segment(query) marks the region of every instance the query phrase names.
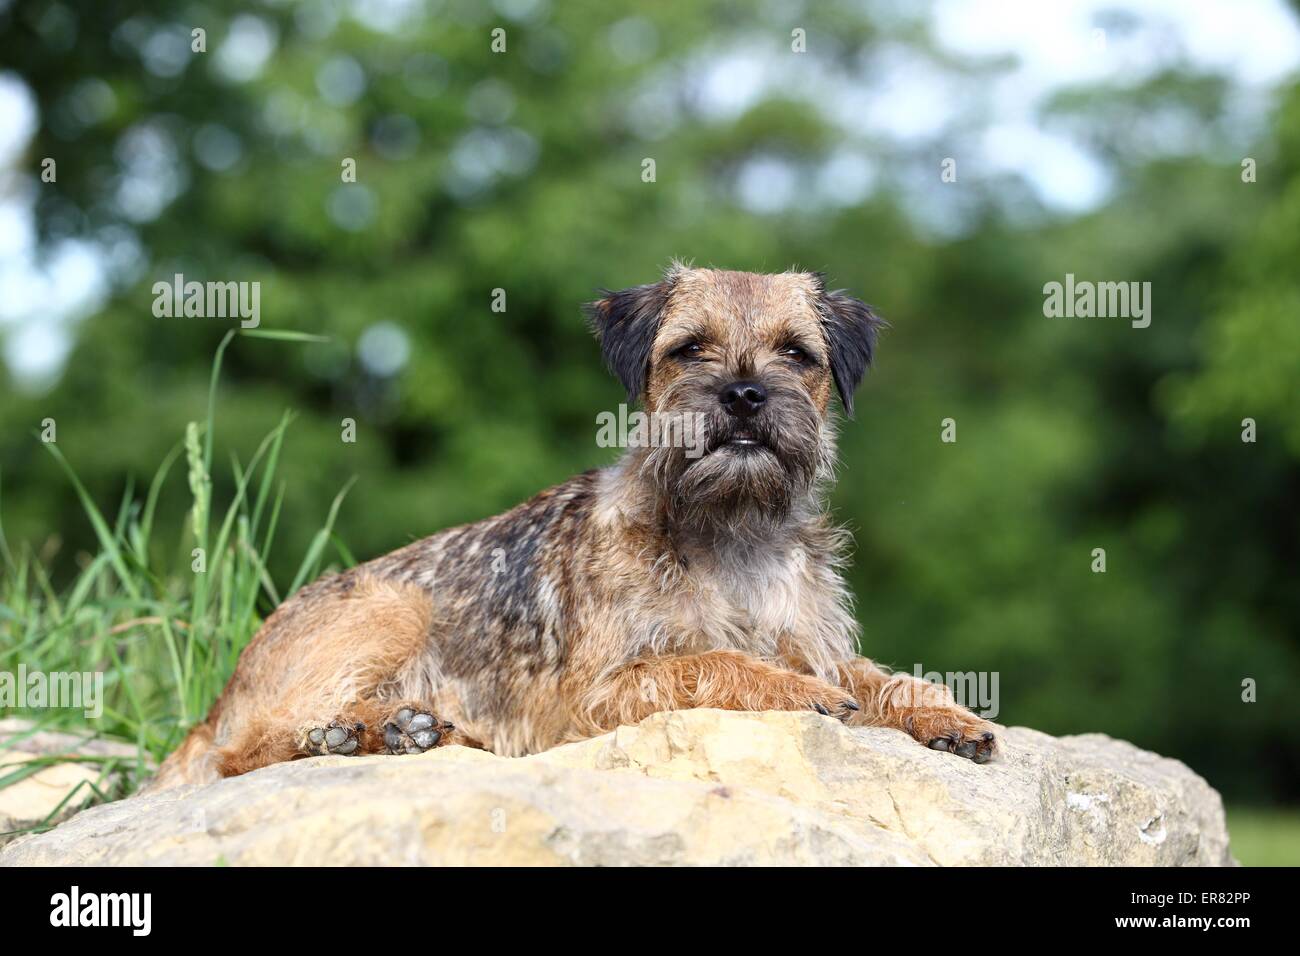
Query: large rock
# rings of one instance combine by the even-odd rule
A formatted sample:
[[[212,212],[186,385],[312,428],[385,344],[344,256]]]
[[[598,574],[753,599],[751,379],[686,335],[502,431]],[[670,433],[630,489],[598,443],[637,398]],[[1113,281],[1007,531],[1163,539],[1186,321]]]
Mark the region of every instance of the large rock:
[[[1006,757],[982,766],[920,746],[899,731],[850,728],[813,713],[741,713],[699,710],[660,714],[605,736],[518,760],[451,746],[421,756],[317,758],[282,764],[207,786],[184,788],[92,808],[47,833],[23,838],[0,851],[0,864],[524,864],[841,864],[944,865],[976,864],[1193,865],[1232,864],[1219,794],[1184,765],[1097,734],[1058,739],[1020,727],[1005,732]]]

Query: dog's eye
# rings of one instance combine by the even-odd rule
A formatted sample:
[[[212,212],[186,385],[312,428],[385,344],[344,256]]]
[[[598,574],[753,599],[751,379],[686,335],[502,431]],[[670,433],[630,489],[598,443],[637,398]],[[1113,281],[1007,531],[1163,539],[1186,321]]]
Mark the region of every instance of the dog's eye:
[[[788,358],[798,363],[802,364],[808,361],[809,356],[803,349],[797,346],[787,346],[778,350],[778,354]]]
[[[689,359],[699,358],[704,352],[704,348],[699,343],[691,342],[678,348],[674,351],[673,355],[680,358]]]

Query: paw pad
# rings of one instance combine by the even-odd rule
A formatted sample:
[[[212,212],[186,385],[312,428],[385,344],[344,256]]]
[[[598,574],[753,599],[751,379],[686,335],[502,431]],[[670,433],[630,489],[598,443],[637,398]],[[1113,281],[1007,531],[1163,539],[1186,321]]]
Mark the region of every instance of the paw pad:
[[[366,729],[362,723],[348,725],[335,721],[323,727],[313,728],[307,731],[300,745],[302,751],[311,755],[350,755],[356,752],[359,746],[358,734]]]
[[[452,724],[441,721],[432,714],[416,711],[410,708],[402,708],[394,714],[384,729],[384,742],[390,754],[411,754],[422,753],[438,745],[444,734],[454,729]]]

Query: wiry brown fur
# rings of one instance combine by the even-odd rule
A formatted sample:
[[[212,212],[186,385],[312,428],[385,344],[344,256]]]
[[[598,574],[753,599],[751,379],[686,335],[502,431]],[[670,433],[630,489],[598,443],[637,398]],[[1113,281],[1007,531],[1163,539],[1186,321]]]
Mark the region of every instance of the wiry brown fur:
[[[839,571],[847,539],[826,515],[822,494],[834,467],[833,390],[851,407],[852,392],[871,358],[877,320],[860,302],[824,289],[819,275],[795,272],[769,276],[673,266],[661,282],[605,296],[590,311],[608,363],[651,412],[704,416],[707,454],[694,458],[681,447],[633,448],[616,465],[577,476],[502,515],[443,532],[301,590],[267,619],[211,713],[162,767],[157,786],[213,779],[302,755],[304,728],[360,724],[358,753],[384,752],[383,727],[403,705],[434,714],[456,726],[439,741],[482,746],[502,755],[521,755],[605,731],[662,709],[696,708],[817,710],[848,721],[897,727],[934,746],[985,760],[995,746],[988,724],[954,703],[947,689],[885,671],[857,654],[857,627]],[[730,417],[719,402],[719,391],[738,379],[762,382],[769,400],[752,419]],[[784,350],[802,348],[806,361]]]

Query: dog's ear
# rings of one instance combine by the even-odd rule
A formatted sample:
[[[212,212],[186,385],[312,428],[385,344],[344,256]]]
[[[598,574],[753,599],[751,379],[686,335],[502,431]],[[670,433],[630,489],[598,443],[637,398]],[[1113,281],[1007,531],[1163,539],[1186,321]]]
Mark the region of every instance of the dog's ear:
[[[605,363],[626,388],[630,401],[635,402],[645,390],[652,345],[672,289],[672,275],[657,283],[643,285],[616,292],[604,291],[603,297],[585,307],[591,325],[600,342]]]
[[[853,412],[853,394],[873,359],[878,332],[887,325],[867,304],[846,294],[844,290],[821,291],[818,302],[829,348],[831,372],[846,413],[851,417]]]

